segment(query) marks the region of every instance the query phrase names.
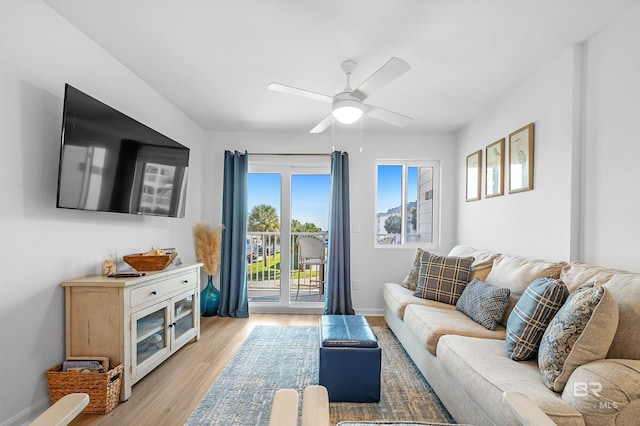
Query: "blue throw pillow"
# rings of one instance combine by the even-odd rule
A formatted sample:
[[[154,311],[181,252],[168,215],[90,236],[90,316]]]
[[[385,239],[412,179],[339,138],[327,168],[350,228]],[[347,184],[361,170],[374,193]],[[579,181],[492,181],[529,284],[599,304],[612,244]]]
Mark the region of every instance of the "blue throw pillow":
[[[569,294],[567,287],[562,280],[549,277],[534,280],[526,289],[509,316],[507,322],[506,345],[507,352],[510,358],[517,361],[530,359],[536,355],[542,337],[547,327],[565,301]]]
[[[486,283],[478,279],[474,279],[465,288],[456,304],[456,309],[464,313],[476,322],[482,325],[489,330],[495,330],[505,313],[509,301],[510,289],[497,287]]]

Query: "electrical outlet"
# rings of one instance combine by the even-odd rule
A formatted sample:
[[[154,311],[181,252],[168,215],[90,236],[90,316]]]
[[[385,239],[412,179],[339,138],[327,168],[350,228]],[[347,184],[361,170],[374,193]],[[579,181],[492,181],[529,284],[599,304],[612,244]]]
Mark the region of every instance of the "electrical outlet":
[[[351,283],[352,290],[359,290],[359,281],[357,280],[352,280]]]

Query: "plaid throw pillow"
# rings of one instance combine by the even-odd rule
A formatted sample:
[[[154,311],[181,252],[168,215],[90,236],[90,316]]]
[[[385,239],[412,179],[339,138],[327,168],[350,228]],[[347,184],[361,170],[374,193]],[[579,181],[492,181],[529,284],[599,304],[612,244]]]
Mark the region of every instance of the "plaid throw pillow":
[[[418,276],[418,285],[414,295],[421,298],[433,300],[453,305],[455,305],[463,291],[469,280],[471,269],[471,265],[474,259],[473,257],[447,257],[437,256],[424,251],[421,258],[420,269]]]
[[[509,316],[507,323],[506,345],[507,353],[511,359],[518,361],[530,359],[536,355],[542,337],[548,325],[561,307],[569,294],[567,287],[562,280],[549,277],[534,280],[526,289]]]

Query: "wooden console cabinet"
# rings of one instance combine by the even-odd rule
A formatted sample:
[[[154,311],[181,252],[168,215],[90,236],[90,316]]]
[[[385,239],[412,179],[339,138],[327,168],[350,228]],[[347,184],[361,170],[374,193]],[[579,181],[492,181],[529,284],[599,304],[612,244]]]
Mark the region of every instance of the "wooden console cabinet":
[[[122,400],[129,399],[133,385],[188,342],[200,339],[200,269],[201,263],[176,267],[156,272],[148,272],[145,276],[133,278],[111,278],[100,276],[82,278],[63,282],[65,289],[66,317],[66,356],[108,356],[111,363],[124,363],[124,377],[121,395]]]

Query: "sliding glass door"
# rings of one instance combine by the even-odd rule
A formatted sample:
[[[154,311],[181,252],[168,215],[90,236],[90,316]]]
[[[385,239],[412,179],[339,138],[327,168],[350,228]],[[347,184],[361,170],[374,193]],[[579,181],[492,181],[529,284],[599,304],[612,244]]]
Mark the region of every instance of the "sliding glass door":
[[[324,280],[326,269],[326,255],[329,206],[329,177],[330,157],[311,157],[269,156],[265,158],[250,159],[249,166],[248,189],[247,279],[249,300],[252,311],[274,311],[283,312],[313,308],[321,309],[324,305]],[[312,243],[307,249],[305,243]],[[284,159],[289,164],[282,164]]]
[[[246,239],[247,249],[247,277],[249,301],[279,302],[281,298],[281,266],[282,257],[281,230],[282,176],[278,173],[249,173],[248,180],[248,231]]]

